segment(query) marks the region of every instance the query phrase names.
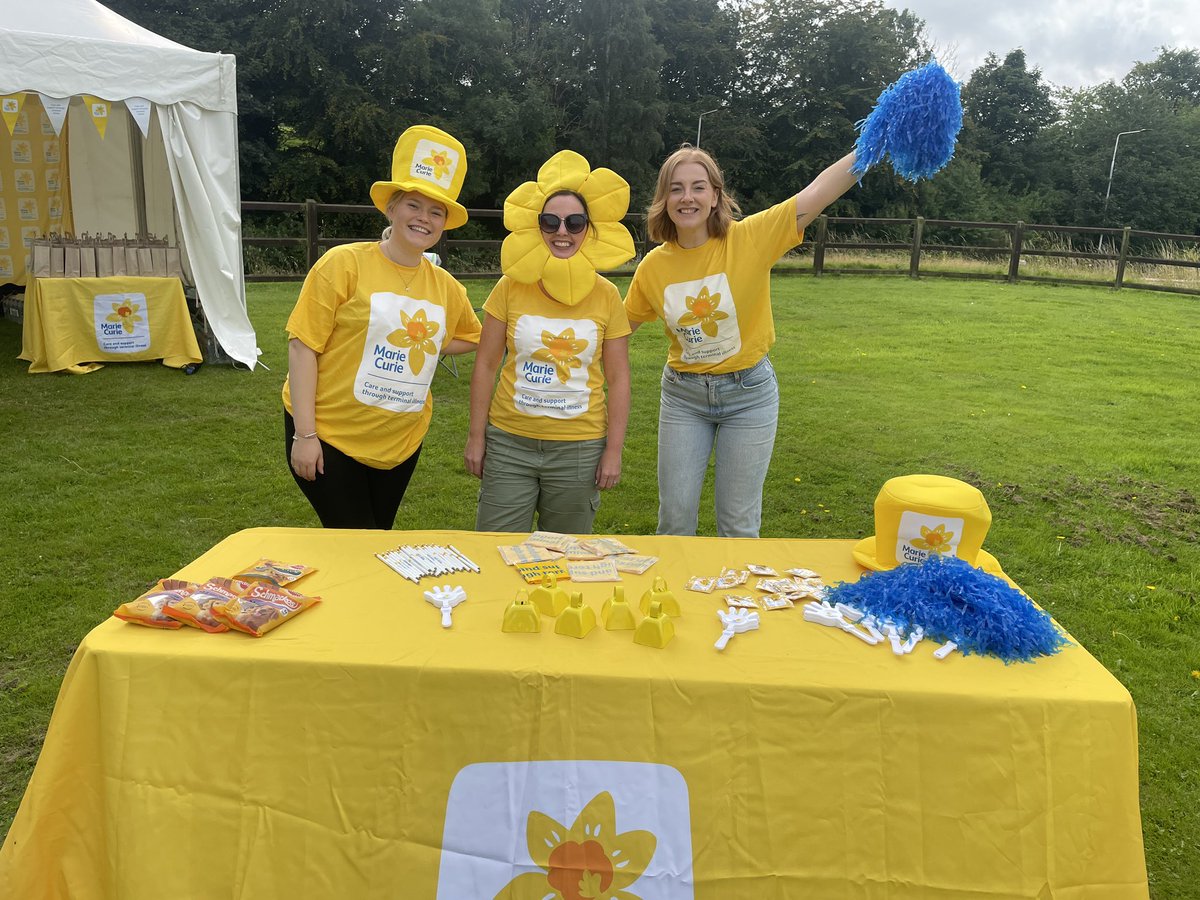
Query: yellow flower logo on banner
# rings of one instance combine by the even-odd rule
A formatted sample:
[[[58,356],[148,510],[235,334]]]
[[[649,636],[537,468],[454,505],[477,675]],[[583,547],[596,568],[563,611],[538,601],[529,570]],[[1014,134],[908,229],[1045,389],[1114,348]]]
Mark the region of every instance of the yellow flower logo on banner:
[[[437,347],[433,340],[440,330],[439,323],[428,321],[424,310],[419,310],[411,317],[401,311],[401,327],[387,336],[387,341],[394,346],[409,349],[408,359],[413,374],[419,374],[424,366],[426,354],[437,355]]]
[[[17,94],[5,95],[0,98],[0,113],[11,137],[13,133],[17,121],[18,121],[25,98],[24,91]]]
[[[83,99],[85,108],[90,116],[102,139],[105,138],[107,125],[110,116],[111,104],[107,101],[91,95],[83,94]]]
[[[686,302],[689,312],[680,317],[679,324],[683,326],[694,326],[699,324],[703,332],[710,337],[715,337],[718,332],[718,322],[728,318],[728,314],[718,309],[722,297],[720,293],[710,294],[706,285],[700,291],[696,297],[687,297]]]
[[[945,532],[945,524],[939,524],[933,530],[921,525],[921,538],[914,538],[911,543],[913,547],[936,554],[944,554],[952,552],[950,542],[955,536],[955,532]]]
[[[139,305],[126,300],[122,302],[112,304],[113,312],[106,317],[106,321],[112,323],[120,323],[126,333],[133,333],[136,323],[143,321],[138,313],[141,309]]]
[[[574,328],[567,328],[560,334],[556,335],[549,331],[543,330],[541,337],[544,347],[533,352],[532,357],[536,360],[554,365],[559,380],[565,385],[569,379],[571,368],[581,368],[581,361],[578,356],[588,345],[588,340],[576,339]]]
[[[422,163],[433,168],[435,179],[440,180],[449,175],[452,165],[452,161],[449,151],[440,148],[431,152],[430,156],[423,159]]]
[[[566,305],[574,305],[588,295],[594,286],[597,269],[611,269],[632,258],[635,251],[632,236],[621,221],[629,209],[629,184],[607,167],[592,170],[584,156],[565,149],[554,155],[540,168],[537,180],[524,183],[509,195],[504,204],[504,225],[511,233],[502,243],[501,262],[504,273],[515,281],[526,284],[541,282],[548,294]],[[540,233],[538,219],[548,198],[562,189],[573,191],[584,197],[588,209],[590,228],[579,250],[567,260],[552,256]]]
[[[638,879],[648,866],[657,846],[657,838],[649,831],[617,833],[614,800],[608,792],[601,792],[589,802],[569,830],[544,813],[534,810],[528,816],[527,843],[531,859],[544,871],[525,873],[514,879],[496,896],[496,900],[640,900],[639,895],[623,890]]]

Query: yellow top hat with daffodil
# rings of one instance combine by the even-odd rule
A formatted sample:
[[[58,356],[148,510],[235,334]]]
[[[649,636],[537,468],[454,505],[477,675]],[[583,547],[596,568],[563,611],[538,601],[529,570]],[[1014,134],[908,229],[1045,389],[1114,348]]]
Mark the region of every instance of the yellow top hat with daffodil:
[[[853,549],[853,556],[860,565],[873,570],[887,570],[908,562],[920,562],[932,555],[953,555],[991,574],[1004,575],[999,562],[981,546],[992,519],[989,507],[981,491],[963,481],[939,475],[916,474],[892,478],[884,484],[874,503],[875,535],[860,541]]]
[[[457,202],[467,171],[467,160],[463,145],[455,137],[429,124],[409,127],[398,139],[393,152],[391,180],[373,183],[369,195],[377,209],[386,214],[388,201],[398,191],[416,191],[447,206],[446,230],[455,229],[468,221],[467,209]]]
[[[628,183],[615,172],[606,168],[592,169],[583,155],[565,149],[555,154],[539,170],[537,180],[523,183],[509,195],[504,204],[504,226],[511,232],[504,240],[501,250],[501,269],[512,280],[526,284],[541,283],[548,294],[566,305],[574,305],[588,295],[594,286],[597,269],[611,269],[634,257],[635,250],[632,236],[621,221],[628,211],[630,192]],[[576,253],[567,259],[555,258],[540,235],[538,219],[548,199],[559,191],[572,191],[583,197],[587,207],[589,222],[594,229]]]

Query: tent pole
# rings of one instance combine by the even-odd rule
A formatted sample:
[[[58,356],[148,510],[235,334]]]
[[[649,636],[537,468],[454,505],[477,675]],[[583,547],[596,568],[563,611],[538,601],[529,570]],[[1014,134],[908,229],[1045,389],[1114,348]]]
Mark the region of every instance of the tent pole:
[[[128,127],[130,134],[130,155],[138,240],[145,242],[148,238],[147,212],[143,150],[144,140],[141,130],[132,114],[126,109]]]

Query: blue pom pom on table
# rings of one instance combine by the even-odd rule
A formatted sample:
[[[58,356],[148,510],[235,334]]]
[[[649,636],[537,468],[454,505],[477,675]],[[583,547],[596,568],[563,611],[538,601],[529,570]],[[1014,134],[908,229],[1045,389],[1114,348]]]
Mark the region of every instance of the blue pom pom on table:
[[[962,126],[961,86],[934,60],[922,67],[906,73],[880,95],[872,112],[856,125],[860,132],[855,147],[856,161],[850,172],[860,176],[887,157],[896,173],[902,178],[911,182],[930,177],[944,167],[953,156],[957,136]]]
[[[849,604],[883,622],[889,621],[905,630],[920,625],[932,639],[954,641],[963,654],[979,653],[997,657],[1006,662],[1025,662],[1056,653],[1069,642],[1050,617],[1004,579],[981,570],[956,557],[932,556],[921,563],[904,564],[892,570],[865,574],[857,583],[841,583],[828,592],[826,602]]]

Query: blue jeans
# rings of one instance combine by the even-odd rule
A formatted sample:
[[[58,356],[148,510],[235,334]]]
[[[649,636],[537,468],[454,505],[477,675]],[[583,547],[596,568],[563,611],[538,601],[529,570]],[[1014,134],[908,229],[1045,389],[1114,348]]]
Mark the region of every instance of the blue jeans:
[[[758,537],[761,523],[762,491],[775,442],[779,403],[778,382],[770,360],[766,357],[749,369],[718,375],[681,372],[665,366],[663,374],[658,437],[659,534],[688,535],[696,534],[700,496],[709,458],[715,448],[715,505],[718,536],[726,537]]]

